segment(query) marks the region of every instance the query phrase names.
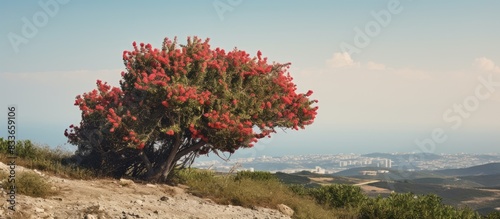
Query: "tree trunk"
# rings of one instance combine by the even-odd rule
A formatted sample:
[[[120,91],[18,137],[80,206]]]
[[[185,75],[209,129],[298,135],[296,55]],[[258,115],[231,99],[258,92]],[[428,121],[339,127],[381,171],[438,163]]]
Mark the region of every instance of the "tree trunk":
[[[141,151],[139,154],[139,158],[140,156],[142,160],[142,163],[143,161],[145,165],[146,163],[146,168],[149,174],[150,173],[153,171],[153,166],[152,168],[151,163],[148,158],[144,152],[145,151]]]
[[[168,176],[173,169],[178,160],[189,153],[199,149],[207,143],[201,141],[194,144],[183,149],[183,150],[179,151],[180,146],[182,141],[179,137],[177,137],[170,151],[166,160],[162,161],[160,165],[156,168],[149,170],[150,164],[148,165],[149,160],[143,155],[141,155],[145,157],[144,161],[148,169],[147,180],[155,182],[162,182],[166,181]]]
[[[175,165],[174,165],[177,160],[175,160],[175,158],[180,147],[181,142],[180,139],[179,134],[177,134],[176,137],[174,144],[168,154],[168,156],[166,160],[162,161],[160,165],[154,170],[153,174],[149,177],[148,178],[149,181],[158,182],[162,182],[166,180],[168,175]]]
[[[203,141],[200,141],[191,146],[184,149],[178,152],[175,158],[175,160],[178,160],[189,153],[199,149],[205,145],[207,143]]]

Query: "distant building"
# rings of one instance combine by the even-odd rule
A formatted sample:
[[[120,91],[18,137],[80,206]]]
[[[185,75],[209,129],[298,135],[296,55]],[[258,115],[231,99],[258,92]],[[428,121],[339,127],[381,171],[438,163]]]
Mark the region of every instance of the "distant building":
[[[310,171],[313,173],[321,174],[325,174],[326,173],[325,169],[321,168],[320,166],[316,166],[314,170]]]
[[[378,160],[378,162],[376,166],[379,167],[391,168],[392,166],[392,160],[390,159],[380,159],[382,160]]]
[[[347,161],[340,161],[339,164],[340,167],[344,167],[348,165]]]

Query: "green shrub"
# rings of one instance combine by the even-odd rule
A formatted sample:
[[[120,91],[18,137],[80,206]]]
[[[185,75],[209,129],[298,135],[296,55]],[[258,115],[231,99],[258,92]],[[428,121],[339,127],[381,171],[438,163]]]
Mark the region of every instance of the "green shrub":
[[[15,145],[15,149],[14,151],[17,156],[21,158],[32,159],[36,159],[38,154],[39,156],[39,148],[34,145],[30,140],[18,140]],[[8,148],[9,144],[8,143],[9,141],[2,138],[0,138],[0,152],[4,154],[10,154],[10,152]]]
[[[360,218],[366,219],[377,218],[397,219],[400,218],[429,218],[435,219],[443,218],[441,219],[453,218],[470,219],[481,218],[479,214],[469,209],[457,209],[449,205],[445,205],[441,202],[441,198],[435,195],[415,195],[411,193],[392,193],[389,197],[385,198],[378,197],[367,201],[366,203],[360,206]]]
[[[190,184],[195,183],[201,181],[205,181],[210,182],[214,177],[214,172],[211,171],[192,168],[188,168],[184,169],[181,169],[174,172],[172,178],[172,182],[177,183],[186,184]]]
[[[486,216],[484,217],[487,219],[499,219],[500,217],[500,211],[495,211],[491,212]]]
[[[342,184],[333,184],[330,185],[314,188],[309,189],[309,195],[313,197],[319,204],[325,205],[331,208],[353,207],[361,205],[367,198],[362,192],[360,187],[350,185]]]
[[[235,179],[235,180],[239,181],[243,179],[248,179],[262,181],[275,181],[279,179],[274,175],[269,172],[259,171],[252,172],[250,171],[239,171],[241,172],[237,172]]]
[[[35,147],[31,141],[29,140],[26,140],[22,141],[18,141],[16,144],[16,153],[18,157],[29,159],[33,159],[37,158],[37,155],[39,155],[39,148]]]
[[[377,218],[397,219],[402,218],[440,218],[445,219],[450,218],[473,219],[477,219],[481,218],[479,214],[469,208],[458,209],[448,205],[443,204],[441,198],[436,195],[415,195],[411,193],[394,193],[386,198],[379,197],[375,198],[369,198],[364,195],[359,187],[349,185],[335,184],[330,185],[317,188],[307,188],[303,185],[289,185],[288,187],[291,192],[303,198],[312,197],[317,203],[335,211],[347,211],[351,215],[356,215],[356,218],[368,219]],[[500,218],[496,215],[492,214],[491,218]]]
[[[292,185],[288,185],[288,188],[295,194],[301,197],[309,196],[310,191],[311,190],[307,188],[302,184],[290,184]]]
[[[2,138],[0,138],[0,153],[5,154],[9,153],[8,148],[8,141],[7,141]]]

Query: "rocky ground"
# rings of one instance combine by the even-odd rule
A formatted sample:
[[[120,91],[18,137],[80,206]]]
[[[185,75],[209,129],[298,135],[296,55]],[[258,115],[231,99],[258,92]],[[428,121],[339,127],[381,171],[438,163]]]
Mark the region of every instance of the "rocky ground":
[[[237,206],[225,205],[219,205],[207,199],[203,199],[186,193],[184,187],[176,187],[160,184],[143,184],[124,179],[120,180],[104,179],[87,181],[66,179],[52,176],[47,176],[35,170],[38,174],[46,176],[53,186],[51,189],[59,191],[58,195],[43,199],[20,195],[16,195],[16,218],[86,218],[90,219],[105,218],[220,218],[224,219],[231,218],[291,218],[275,210],[262,208],[250,209]],[[2,191],[0,206],[0,218],[6,218],[14,213],[8,207],[6,192]],[[8,166],[0,162],[0,171],[7,171]],[[16,171],[33,171],[18,166]]]

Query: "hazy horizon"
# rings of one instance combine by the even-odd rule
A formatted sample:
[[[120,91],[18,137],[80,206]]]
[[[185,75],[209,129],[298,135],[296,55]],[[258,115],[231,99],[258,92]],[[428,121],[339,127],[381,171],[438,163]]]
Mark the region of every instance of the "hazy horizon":
[[[237,47],[255,56],[258,50],[271,61],[293,63],[290,72],[300,91],[314,90],[313,98],[319,100],[318,116],[315,123],[304,130],[279,132],[270,139],[263,139],[255,148],[239,150],[236,156],[351,153],[394,152],[470,153],[500,153],[500,52],[498,21],[500,17],[494,5],[500,6],[500,2],[488,1],[450,1],[444,2],[398,1],[393,0],[364,2],[348,1],[287,2],[283,1],[227,1],[221,0],[197,2],[161,1],[134,2],[126,5],[109,2],[59,0],[42,0],[33,2],[6,1],[0,9],[1,26],[0,79],[0,137],[6,137],[7,105],[18,105],[18,137],[54,147],[76,148],[67,144],[63,132],[71,124],[79,124],[81,112],[73,105],[75,96],[95,89],[95,80],[100,79],[117,87],[123,69],[122,50],[131,50],[133,41],[149,43],[159,48],[164,37],[178,37],[179,44],[184,44],[188,36],[210,37],[212,48],[221,47],[227,51]]]

